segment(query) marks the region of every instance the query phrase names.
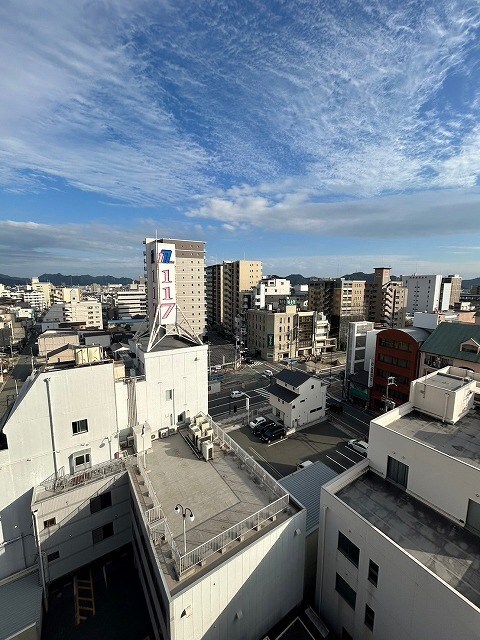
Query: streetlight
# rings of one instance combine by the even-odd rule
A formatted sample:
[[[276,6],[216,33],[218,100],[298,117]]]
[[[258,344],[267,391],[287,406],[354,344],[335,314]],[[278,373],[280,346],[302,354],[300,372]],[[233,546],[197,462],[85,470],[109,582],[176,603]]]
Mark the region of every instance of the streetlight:
[[[190,508],[186,507],[185,508],[180,504],[175,505],[175,512],[182,515],[183,519],[183,529],[184,547],[184,551],[185,555],[187,554],[186,531],[186,525],[187,511],[190,515],[188,516],[191,522],[193,522],[195,518],[193,513]]]
[[[395,380],[395,376],[388,376],[387,381],[386,389],[385,402],[385,412],[387,412],[392,404],[394,409],[395,403],[389,400],[389,387],[392,386],[397,386]]]

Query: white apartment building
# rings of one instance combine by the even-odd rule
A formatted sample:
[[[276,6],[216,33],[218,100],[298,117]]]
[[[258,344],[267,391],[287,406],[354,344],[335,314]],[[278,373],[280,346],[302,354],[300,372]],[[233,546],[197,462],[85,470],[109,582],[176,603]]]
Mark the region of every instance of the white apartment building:
[[[444,640],[478,640],[480,636],[480,438],[478,406],[474,404],[474,396],[480,387],[480,375],[455,367],[447,367],[412,382],[409,402],[371,421],[368,458],[342,474],[322,488],[320,506],[319,563],[316,598],[320,614],[339,638],[358,638]]]
[[[360,322],[350,322],[348,328],[346,354],[346,368],[345,372],[347,376],[363,369],[365,362],[365,352],[367,336],[367,332],[374,330],[374,322],[362,321]]]
[[[254,300],[254,307],[257,309],[262,309],[267,308],[269,304],[276,305],[281,297],[285,298],[290,296],[291,288],[290,281],[285,279],[277,279],[275,278],[262,280],[253,288]]]
[[[282,421],[287,428],[296,430],[325,416],[326,406],[326,392],[327,388],[320,379],[298,370],[284,369],[274,377],[274,383],[268,387],[269,399],[273,414]]]
[[[49,302],[46,301],[43,291],[31,289],[23,291],[22,296],[23,301],[31,307],[40,312],[44,310],[50,306]]]
[[[55,304],[50,307],[42,319],[42,327],[44,330],[57,328],[61,324],[73,324],[78,325],[78,328],[94,328],[103,329],[102,305],[96,301],[90,300],[85,300],[80,302],[62,303]]]
[[[119,375],[118,368],[124,366],[107,359],[85,366],[45,366],[34,372],[25,382],[4,426],[0,452],[0,510],[2,514],[0,525],[0,545],[5,545],[0,560],[0,579],[27,566],[32,557],[31,537],[24,540],[20,537],[30,532],[32,491],[38,484],[51,486],[53,478],[61,484],[62,478],[84,472],[88,473],[115,459],[121,453],[121,443],[136,433],[136,449],[149,448],[152,437],[158,437],[159,430],[174,428],[189,421],[191,416],[208,409],[207,374],[207,345],[191,346],[170,336],[151,353],[145,353],[144,341],[132,346],[136,351],[136,367],[131,376]],[[62,571],[71,571],[84,562],[81,556],[78,560],[72,556],[71,561],[58,563]],[[51,576],[58,575],[58,570],[53,566],[48,568]],[[98,350],[97,345],[80,350]],[[141,439],[142,424],[144,435]]]
[[[139,316],[144,317],[147,315],[147,302],[146,285],[135,283],[130,285],[127,290],[119,290],[115,295],[114,299],[118,312],[118,316],[120,319],[137,317]]]
[[[443,295],[442,294],[442,275],[419,275],[415,274],[410,276],[402,276],[403,285],[408,289],[406,310],[408,314],[413,314],[418,311],[429,313],[448,310],[450,302],[450,295],[445,288]],[[451,287],[451,284],[444,284],[446,288]]]

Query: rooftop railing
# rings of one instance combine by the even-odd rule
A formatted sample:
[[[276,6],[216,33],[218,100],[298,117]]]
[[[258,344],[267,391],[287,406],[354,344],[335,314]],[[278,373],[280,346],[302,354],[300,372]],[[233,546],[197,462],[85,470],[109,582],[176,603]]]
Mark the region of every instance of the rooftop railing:
[[[57,474],[53,474],[48,478],[39,484],[47,491],[60,492],[75,488],[98,480],[126,470],[127,466],[133,462],[136,456],[127,456],[98,464],[78,472],[71,474],[65,474],[61,468]]]
[[[232,543],[241,541],[249,532],[260,529],[263,524],[273,519],[289,506],[289,493],[212,420],[210,416],[200,413],[208,421],[214,432],[215,442],[222,450],[232,452],[256,482],[267,487],[276,499],[253,514],[185,554],[181,553],[170,529],[167,520],[152,484],[149,479],[141,457],[137,456],[137,463],[145,486],[154,506],[144,513],[145,521],[151,538],[154,545],[167,543],[171,551],[173,562],[178,576],[180,577],[197,565],[203,565],[210,557],[226,548]]]

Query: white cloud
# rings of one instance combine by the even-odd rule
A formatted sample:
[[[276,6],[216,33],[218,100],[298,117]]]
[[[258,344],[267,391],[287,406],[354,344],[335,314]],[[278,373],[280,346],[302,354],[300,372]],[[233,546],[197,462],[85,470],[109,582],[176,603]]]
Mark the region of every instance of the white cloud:
[[[479,88],[475,76],[480,9],[476,0],[439,0],[429,3],[369,2],[342,0],[332,3],[264,3],[249,11],[246,4],[170,2],[68,2],[53,0],[39,7],[24,0],[6,0],[0,10],[0,74],[2,85],[0,108],[0,182],[12,191],[52,188],[57,178],[81,189],[138,205],[179,204],[190,198],[208,198],[223,185],[234,198],[234,191],[251,189],[253,198],[269,184],[284,185],[278,196],[285,206],[303,190],[323,194],[362,198],[415,189],[474,186],[480,170],[477,151]],[[458,75],[464,101],[460,104],[455,89],[445,90],[445,83]],[[262,209],[254,198],[252,206]]]

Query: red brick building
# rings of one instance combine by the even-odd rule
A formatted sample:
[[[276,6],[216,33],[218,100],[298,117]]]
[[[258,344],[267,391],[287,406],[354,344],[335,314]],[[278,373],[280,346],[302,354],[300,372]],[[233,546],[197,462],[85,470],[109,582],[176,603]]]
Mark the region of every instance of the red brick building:
[[[377,336],[375,357],[373,386],[370,397],[371,409],[382,410],[403,404],[408,401],[411,382],[418,377],[420,357],[420,348],[424,341],[428,338],[429,334],[426,330],[417,328],[408,328],[404,329],[387,329],[379,332]]]

